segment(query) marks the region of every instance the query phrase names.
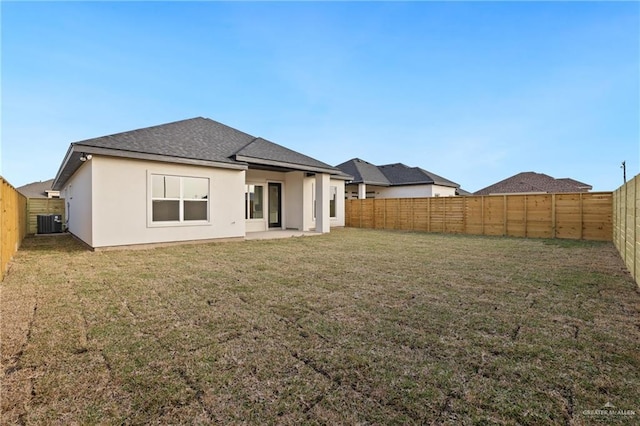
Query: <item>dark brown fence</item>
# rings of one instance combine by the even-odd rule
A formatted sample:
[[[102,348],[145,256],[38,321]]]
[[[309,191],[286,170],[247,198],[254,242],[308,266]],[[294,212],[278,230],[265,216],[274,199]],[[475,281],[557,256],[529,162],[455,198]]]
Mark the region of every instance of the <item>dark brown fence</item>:
[[[558,238],[611,241],[613,230],[612,220],[613,204],[613,194],[609,192],[597,192],[593,193],[571,193],[450,197],[347,200],[345,204],[346,226],[354,227],[382,229],[413,230],[433,232],[540,238]]]

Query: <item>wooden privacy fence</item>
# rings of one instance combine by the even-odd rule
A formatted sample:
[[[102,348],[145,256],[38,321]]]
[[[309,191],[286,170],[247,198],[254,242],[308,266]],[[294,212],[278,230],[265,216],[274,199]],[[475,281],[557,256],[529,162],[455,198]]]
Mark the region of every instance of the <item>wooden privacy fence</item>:
[[[611,192],[597,192],[595,193],[573,193],[504,195],[449,197],[346,200],[345,204],[346,226],[366,228],[408,230],[449,233],[540,238],[559,238],[612,241],[612,204],[613,196]]]
[[[640,219],[638,219],[640,211],[640,175],[637,176],[613,192],[613,241],[616,247],[629,270],[640,287]]]
[[[4,278],[9,263],[13,256],[20,246],[27,232],[26,217],[27,199],[12,186],[0,176],[0,281]]]
[[[27,202],[27,234],[37,234],[37,215],[58,214],[64,217],[65,209],[65,200],[58,198],[29,198]]]

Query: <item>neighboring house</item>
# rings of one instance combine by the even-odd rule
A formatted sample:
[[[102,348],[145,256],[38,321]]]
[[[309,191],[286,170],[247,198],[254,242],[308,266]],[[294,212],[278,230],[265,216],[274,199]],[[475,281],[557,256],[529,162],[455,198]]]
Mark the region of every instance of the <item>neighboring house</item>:
[[[52,190],[52,185],[55,179],[49,179],[51,180],[35,182],[22,186],[17,189],[21,194],[28,198],[60,198],[60,192],[56,190]]]
[[[456,195],[461,196],[470,196],[474,195],[472,193],[461,188],[458,188],[456,191]]]
[[[252,136],[212,120],[200,117],[72,143],[65,156],[53,184],[66,201],[66,219],[68,230],[91,247],[100,247],[223,238],[244,238],[246,233],[279,229],[313,230],[324,233],[329,231],[331,226],[344,226],[344,183],[350,177],[334,167],[259,137]]]
[[[353,180],[347,182],[345,190],[347,199],[382,198],[407,198],[453,196],[457,195],[461,185],[418,167],[410,167],[400,163],[377,166],[358,158],[354,158],[335,167],[352,176]]]
[[[563,178],[557,179],[545,174],[533,172],[522,172],[475,192],[474,195],[508,194],[541,193],[587,192],[592,189],[592,186],[569,178]]]

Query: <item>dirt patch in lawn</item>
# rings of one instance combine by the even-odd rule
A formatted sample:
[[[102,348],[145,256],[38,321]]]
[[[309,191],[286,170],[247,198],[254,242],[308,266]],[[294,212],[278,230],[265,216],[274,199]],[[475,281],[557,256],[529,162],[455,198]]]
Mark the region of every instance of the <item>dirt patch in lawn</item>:
[[[177,246],[137,251],[88,252],[71,238],[30,238],[24,242],[5,281],[0,284],[2,385],[2,424],[180,423],[355,424],[558,424],[627,423],[640,420],[640,295],[611,243],[571,242],[344,229],[319,237]]]

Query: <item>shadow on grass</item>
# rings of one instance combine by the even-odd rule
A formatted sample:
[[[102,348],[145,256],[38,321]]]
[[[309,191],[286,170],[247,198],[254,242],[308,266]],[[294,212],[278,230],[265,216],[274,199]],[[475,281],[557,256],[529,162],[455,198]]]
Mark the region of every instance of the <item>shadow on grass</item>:
[[[64,253],[83,252],[91,251],[88,247],[76,239],[68,233],[61,234],[55,234],[36,236],[38,235],[32,235],[28,236],[24,239],[20,248],[21,251],[30,252]]]

